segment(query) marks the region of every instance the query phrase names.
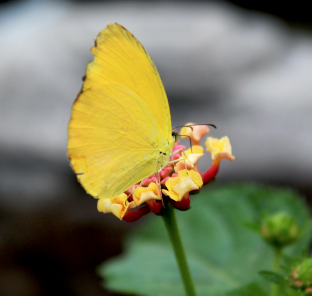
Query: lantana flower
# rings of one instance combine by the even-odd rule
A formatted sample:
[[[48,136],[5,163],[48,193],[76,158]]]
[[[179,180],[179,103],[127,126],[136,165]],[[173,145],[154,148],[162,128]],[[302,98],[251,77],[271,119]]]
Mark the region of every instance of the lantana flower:
[[[312,258],[303,258],[301,262],[297,263],[297,267],[296,265],[289,276],[290,286],[296,290],[299,290],[310,293],[307,295],[311,295],[312,289]]]
[[[132,195],[133,199],[137,206],[139,206],[145,203],[147,204],[149,208],[154,214],[158,214],[161,210],[162,206],[162,202],[156,202],[158,201],[162,201],[162,198],[161,193],[157,184],[153,182],[150,182],[148,186],[149,187],[140,187],[135,190]]]
[[[187,139],[189,136],[191,140],[193,145],[199,145],[201,140],[206,133],[207,135],[210,131],[209,127],[206,125],[196,125],[193,123],[187,123],[181,130],[180,134],[182,139]]]
[[[162,191],[165,195],[170,197],[172,200],[177,201],[181,201],[182,197],[187,193],[188,193],[193,190],[196,190],[202,187],[203,184],[202,179],[199,173],[194,171],[195,170],[186,171],[185,169],[178,172],[178,176],[169,178],[165,183],[166,186],[168,190],[162,189]]]
[[[199,191],[202,186],[207,184],[214,179],[219,169],[221,159],[225,158],[229,160],[234,160],[235,158],[232,154],[230,142],[227,136],[219,139],[208,137],[205,144],[207,151],[211,153],[212,159],[212,164],[203,174],[198,170],[197,163],[204,154],[204,148],[199,145],[202,139],[209,131],[208,126],[202,125],[196,125],[189,123],[193,127],[183,127],[180,134],[191,140],[192,146],[188,149],[177,141],[172,151],[176,153],[171,156],[169,162],[176,161],[169,164],[158,173],[154,174],[148,178],[142,180],[141,184],[135,184],[123,193],[114,197],[107,199],[100,199],[98,202],[98,211],[105,213],[112,213],[120,219],[129,222],[133,222],[150,212],[157,214],[161,214],[162,209],[170,203],[174,207],[181,210],[185,210],[189,209],[191,201],[189,195]]]
[[[232,150],[230,142],[228,137],[226,136],[220,139],[209,137],[207,139],[205,143],[206,147],[206,150],[211,153],[212,160],[212,164],[210,168],[203,174],[202,173],[203,181],[205,184],[213,180],[218,172],[220,164],[221,159],[227,159],[231,161],[232,161],[236,158],[232,155]]]
[[[182,160],[180,160],[174,165],[174,169],[176,173],[177,172],[186,168],[190,170],[191,169],[195,169],[193,170],[197,171],[197,163],[202,156],[204,155],[204,151],[203,147],[198,145],[194,145],[183,153],[180,158]]]
[[[121,194],[111,198],[105,199],[100,199],[99,198],[97,207],[99,212],[108,213],[112,213],[121,220],[125,214],[127,210],[135,207],[135,203],[132,201],[130,202],[126,199],[128,199],[127,195],[124,193]]]
[[[234,160],[235,158],[232,154],[232,150],[230,142],[228,137],[226,136],[219,139],[211,137],[208,137],[205,143],[206,145],[207,151],[211,153],[212,159],[214,161],[218,161],[219,163],[221,159],[226,158],[230,160]]]

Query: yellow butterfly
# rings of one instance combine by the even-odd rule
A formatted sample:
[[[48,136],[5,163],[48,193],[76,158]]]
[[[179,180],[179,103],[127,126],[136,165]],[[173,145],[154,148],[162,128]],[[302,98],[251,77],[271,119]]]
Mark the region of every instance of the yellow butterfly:
[[[86,72],[82,88],[73,105],[68,128],[68,156],[79,181],[88,193],[97,198],[110,198],[123,192],[133,185],[159,171],[166,166],[175,142],[176,133],[172,131],[170,112],[167,97],[159,74],[155,65],[150,56],[141,44],[130,32],[120,25],[116,23],[109,25],[100,32],[91,51],[95,59],[87,65]]]

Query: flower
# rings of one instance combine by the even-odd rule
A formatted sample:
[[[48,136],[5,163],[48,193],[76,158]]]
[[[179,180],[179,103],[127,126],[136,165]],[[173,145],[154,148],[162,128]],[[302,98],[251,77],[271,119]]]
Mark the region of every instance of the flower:
[[[188,171],[182,170],[178,172],[178,177],[171,178],[167,180],[165,184],[168,189],[169,190],[162,189],[162,192],[167,196],[168,196],[175,201],[181,201],[181,200],[185,194],[193,190],[196,190],[200,188],[203,184],[202,179],[199,173],[192,170]]]
[[[98,200],[98,202],[97,207],[99,212],[108,213],[112,213],[121,220],[125,214],[127,210],[135,207],[135,203],[133,201],[129,202],[127,199],[127,194],[123,193],[121,194],[111,198],[106,199],[102,198]]]
[[[149,187],[140,187],[136,189],[132,195],[133,195],[133,199],[137,206],[141,205],[142,204],[151,200],[159,200],[163,199],[160,196],[159,192],[159,188],[156,183],[152,182],[147,186]]]
[[[183,153],[180,158],[181,160],[176,163],[174,167],[175,172],[185,169],[185,164],[187,168],[188,169],[193,169],[197,170],[197,163],[202,156],[204,155],[204,151],[203,147],[199,146],[200,145],[195,145],[190,148]]]
[[[181,210],[186,210],[190,208],[190,195],[198,192],[203,185],[207,184],[214,179],[218,171],[221,159],[226,158],[233,161],[235,157],[232,155],[231,146],[228,137],[224,137],[219,139],[208,137],[206,143],[207,151],[211,153],[212,159],[212,163],[205,173],[201,173],[197,166],[200,159],[204,154],[204,148],[199,144],[205,134],[210,131],[207,125],[192,125],[192,127],[183,127],[181,132],[183,138],[190,138],[193,145],[188,149],[177,141],[174,146],[168,164],[158,173],[156,173],[145,179],[140,183],[134,184],[123,193],[111,198],[98,200],[98,211],[105,213],[112,213],[120,219],[129,222],[133,222],[150,212],[161,215],[163,207],[166,207],[169,203],[174,207]]]
[[[312,258],[303,258],[301,262],[297,263],[297,266],[295,266],[289,276],[290,286],[294,289],[296,289],[307,292],[311,292],[312,290]]]
[[[214,161],[219,161],[224,158],[231,160],[231,161],[235,159],[235,158],[232,154],[232,150],[230,142],[228,137],[226,136],[225,136],[220,139],[214,138],[212,137],[208,137],[205,143],[207,150],[207,151],[211,153],[212,159]]]
[[[200,142],[204,135],[210,132],[210,130],[208,126],[206,125],[196,125],[193,123],[187,123],[181,130],[181,138],[184,139],[188,139],[188,136],[191,140],[193,145],[199,145]],[[188,127],[191,126],[193,127]]]
[[[219,169],[221,159],[227,159],[232,161],[236,158],[232,155],[232,150],[230,142],[228,137],[226,136],[220,139],[209,137],[207,139],[205,143],[207,151],[211,153],[212,161],[213,161],[211,167],[203,174],[202,175],[204,183],[205,184],[206,184],[213,180],[217,174]]]
[[[133,199],[137,206],[138,206],[146,202],[150,209],[154,214],[158,214],[161,210],[162,206],[162,202],[156,202],[156,200],[162,200],[161,194],[159,188],[159,187],[156,183],[152,182],[147,186],[149,187],[140,187],[135,190],[134,191],[132,195]]]

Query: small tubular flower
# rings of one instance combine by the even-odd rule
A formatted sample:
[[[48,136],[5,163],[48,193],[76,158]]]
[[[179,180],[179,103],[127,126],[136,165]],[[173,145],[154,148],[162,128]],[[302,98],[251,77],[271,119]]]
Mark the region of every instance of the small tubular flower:
[[[185,169],[185,163],[187,167],[188,170],[193,169],[197,170],[197,163],[202,156],[204,155],[204,150],[201,146],[197,145],[196,145],[194,146],[193,146],[184,152],[180,158],[182,158],[185,160],[181,160],[175,164],[174,168],[175,172],[177,172],[183,169]]]
[[[172,166],[169,165],[165,167],[159,174],[160,174],[160,178],[163,179],[169,176],[171,175],[169,174],[171,174],[173,170]]]
[[[188,139],[189,136],[193,145],[199,145],[201,140],[206,134],[210,132],[210,130],[208,126],[206,125],[197,125],[193,123],[187,123],[181,130],[181,138],[184,139]],[[188,125],[192,125],[192,127],[188,127]]]
[[[198,190],[203,184],[202,179],[199,173],[192,170],[186,172],[185,170],[182,170],[178,172],[178,177],[171,178],[167,180],[165,184],[168,190],[162,189],[162,192],[167,196],[168,196],[175,201],[181,201],[184,195],[189,192],[194,190]]]
[[[138,206],[146,202],[153,200],[161,200],[162,198],[160,195],[159,188],[157,184],[153,182],[151,182],[148,187],[141,187],[136,189],[133,194],[133,199],[137,206]]]
[[[147,178],[143,180],[141,185],[145,187],[145,186],[149,186],[150,183],[154,182],[154,183],[158,181],[158,176],[157,174],[153,174],[153,175],[148,178]]]
[[[177,173],[180,178],[185,177],[191,177],[191,178],[198,188],[197,189],[201,188],[203,185],[203,181],[200,174],[197,172],[193,170],[187,171],[187,172],[184,170]]]
[[[231,161],[235,159],[235,158],[232,154],[232,150],[230,142],[228,137],[226,136],[225,136],[220,139],[214,138],[212,137],[208,137],[205,143],[207,150],[207,151],[211,153],[212,159],[214,161],[219,161],[224,158],[231,160]]]
[[[133,201],[129,202],[127,200],[127,195],[124,193],[121,194],[111,198],[106,199],[102,199],[104,198],[98,200],[97,208],[99,212],[108,213],[112,213],[121,220],[125,214],[127,210],[131,209],[135,207],[135,203]]]
[[[202,175],[203,180],[204,184],[207,184],[214,179],[218,172],[220,164],[220,161],[224,158],[231,160],[231,161],[235,159],[235,158],[232,154],[232,150],[230,142],[228,137],[226,136],[220,139],[209,137],[207,139],[205,143],[208,152],[210,152],[212,157],[212,164],[208,170],[204,173]]]

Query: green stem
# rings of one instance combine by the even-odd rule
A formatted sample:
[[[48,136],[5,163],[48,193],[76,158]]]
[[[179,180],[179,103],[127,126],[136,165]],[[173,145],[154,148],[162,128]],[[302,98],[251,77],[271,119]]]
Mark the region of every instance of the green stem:
[[[163,218],[166,228],[172,244],[180,272],[183,282],[186,293],[187,296],[196,296],[195,288],[193,283],[183,247],[179,232],[178,227],[175,216],[174,209],[168,204],[164,211]]]
[[[280,261],[281,253],[281,249],[279,248],[274,248],[274,260],[273,271],[277,273],[279,271]]]
[[[281,253],[281,249],[279,248],[274,248],[274,257],[273,268],[273,272],[277,273],[279,269]],[[279,286],[277,284],[273,283],[271,286],[271,295],[274,296],[278,296],[279,294]]]

